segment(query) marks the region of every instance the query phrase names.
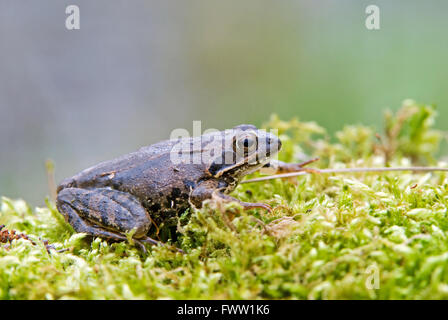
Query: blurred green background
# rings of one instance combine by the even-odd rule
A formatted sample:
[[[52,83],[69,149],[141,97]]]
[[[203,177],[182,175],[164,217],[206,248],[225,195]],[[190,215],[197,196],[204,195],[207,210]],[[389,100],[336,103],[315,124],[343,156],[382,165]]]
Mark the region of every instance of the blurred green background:
[[[100,161],[106,160],[168,137],[172,129],[181,127],[192,131],[192,120],[201,120],[203,129],[211,128],[224,129],[242,123],[262,124],[273,112],[285,119],[297,116],[302,120],[314,120],[331,132],[337,131],[345,124],[362,124],[376,126],[379,130],[384,108],[397,109],[405,98],[438,105],[437,127],[445,129],[448,122],[448,38],[448,1],[362,1],[358,0],[308,1],[251,1],[182,1],[106,1],[64,1],[56,0],[26,1],[0,0],[0,115],[0,195],[23,198],[33,204],[41,204],[48,193],[44,163],[47,158],[55,160],[58,181]],[[65,30],[65,7],[71,4],[79,5],[81,15],[81,30]],[[374,4],[380,8],[380,30],[366,30],[366,6]]]

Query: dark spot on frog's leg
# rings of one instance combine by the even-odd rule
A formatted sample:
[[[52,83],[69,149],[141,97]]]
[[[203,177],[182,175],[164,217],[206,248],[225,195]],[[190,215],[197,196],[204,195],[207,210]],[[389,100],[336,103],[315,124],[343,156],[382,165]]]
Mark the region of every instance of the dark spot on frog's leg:
[[[172,193],[171,191],[171,195],[174,199],[179,197],[181,194],[181,190],[178,188],[173,188]]]
[[[187,193],[183,193],[182,192],[181,197],[183,200],[187,200],[189,198],[189,194]]]
[[[152,212],[156,212],[160,211],[161,207],[162,206],[158,203],[156,203],[154,204],[149,207],[149,211]]]

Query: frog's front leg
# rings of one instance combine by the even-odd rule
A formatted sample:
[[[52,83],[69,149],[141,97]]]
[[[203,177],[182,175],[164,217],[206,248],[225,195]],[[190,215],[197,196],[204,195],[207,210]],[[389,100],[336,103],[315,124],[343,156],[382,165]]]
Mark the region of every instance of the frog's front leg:
[[[139,241],[157,244],[158,242],[150,238],[146,235],[151,225],[151,220],[147,211],[133,195],[123,192],[106,188],[89,189],[73,188],[65,188],[58,193],[56,205],[59,211],[77,232],[82,232],[93,236],[121,241],[127,240],[125,233],[135,229],[134,238]]]
[[[260,171],[264,173],[271,174],[275,174],[293,172],[303,171],[313,173],[318,173],[318,171],[314,169],[310,168],[305,168],[305,166],[309,164],[319,160],[319,158],[315,158],[304,162],[302,163],[288,163],[281,161],[276,160],[272,160],[261,168]]]
[[[244,202],[237,199],[228,195],[221,191],[219,187],[219,181],[213,180],[207,180],[209,181],[204,181],[200,184],[191,192],[190,197],[190,201],[195,207],[200,208],[202,207],[202,201],[209,199],[217,198],[226,202],[238,202],[244,209],[248,209],[261,208],[271,212],[272,208],[268,204],[260,203],[254,203]]]

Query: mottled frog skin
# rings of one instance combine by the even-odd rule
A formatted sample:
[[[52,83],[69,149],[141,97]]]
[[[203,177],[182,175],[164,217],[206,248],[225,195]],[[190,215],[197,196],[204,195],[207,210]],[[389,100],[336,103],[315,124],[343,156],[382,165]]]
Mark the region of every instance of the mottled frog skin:
[[[125,233],[135,229],[132,237],[139,242],[158,243],[148,236],[151,226],[157,225],[176,225],[179,215],[191,206],[201,207],[203,201],[211,198],[226,201],[237,201],[245,208],[263,208],[270,211],[268,204],[242,202],[228,195],[245,175],[262,167],[273,166],[269,159],[280,150],[281,142],[276,136],[250,125],[241,125],[229,130],[212,133],[194,138],[181,138],[159,142],[113,160],[103,162],[62,181],[58,187],[56,204],[59,211],[77,232],[83,232],[93,236],[116,240],[127,240]],[[185,162],[173,161],[173,151],[180,145],[190,148]],[[301,164],[288,164],[276,162],[275,166],[282,171],[301,170]],[[190,161],[197,155],[208,155],[200,161]]]

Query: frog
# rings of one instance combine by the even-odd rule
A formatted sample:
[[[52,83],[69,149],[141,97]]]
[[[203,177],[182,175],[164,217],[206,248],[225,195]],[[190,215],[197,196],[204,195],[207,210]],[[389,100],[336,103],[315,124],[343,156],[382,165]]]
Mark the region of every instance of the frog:
[[[145,243],[155,245],[164,245],[150,236],[153,229],[162,223],[169,226],[176,226],[180,215],[190,208],[201,208],[205,200],[229,202],[238,202],[244,210],[256,209],[273,210],[269,204],[258,202],[252,203],[239,200],[229,195],[247,174],[263,169],[276,172],[287,172],[304,170],[304,163],[284,163],[273,158],[281,150],[281,141],[276,135],[249,124],[242,124],[230,129],[212,132],[196,137],[180,137],[162,141],[142,148],[114,159],[102,162],[63,180],[57,187],[56,208],[76,232],[113,241],[126,241],[131,233],[133,240],[143,248]]]

